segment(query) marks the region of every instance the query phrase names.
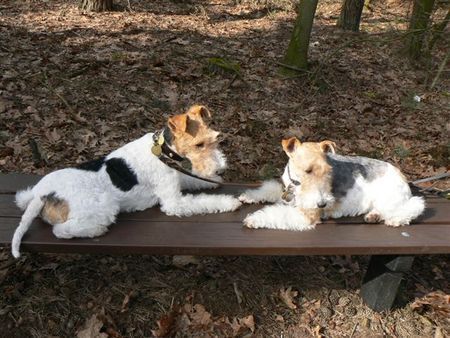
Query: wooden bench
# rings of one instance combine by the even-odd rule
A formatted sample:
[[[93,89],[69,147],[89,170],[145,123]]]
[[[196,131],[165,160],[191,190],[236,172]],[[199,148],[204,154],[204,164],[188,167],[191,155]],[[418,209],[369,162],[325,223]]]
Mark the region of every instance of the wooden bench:
[[[362,284],[361,294],[365,302],[373,309],[379,311],[389,309],[393,304],[403,275],[411,268],[414,254],[450,254],[450,201],[436,197],[427,197],[427,211],[413,226],[392,228],[382,225],[365,224],[361,218],[349,218],[327,221],[312,231],[300,232],[269,230],[250,230],[242,227],[242,220],[250,212],[261,206],[245,206],[233,213],[204,215],[182,218],[166,216],[156,208],[134,213],[121,214],[117,221],[106,235],[95,239],[80,239],[62,240],[54,237],[49,226],[37,218],[22,242],[22,251],[66,253],[137,254],[174,255],[373,255]],[[2,174],[0,178],[0,246],[9,246],[14,231],[20,220],[21,212],[14,204],[14,193],[18,190],[34,184],[39,180],[38,176],[18,174]],[[249,186],[241,186],[221,188],[220,192],[236,194]]]

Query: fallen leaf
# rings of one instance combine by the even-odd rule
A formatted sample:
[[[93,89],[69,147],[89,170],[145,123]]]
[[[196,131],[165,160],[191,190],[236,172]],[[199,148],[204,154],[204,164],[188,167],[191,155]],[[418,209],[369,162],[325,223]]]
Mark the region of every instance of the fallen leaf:
[[[298,295],[298,291],[292,291],[292,287],[290,287],[286,289],[282,288],[279,291],[279,296],[280,298],[288,308],[292,309],[296,309],[298,307],[294,304],[293,299]]]
[[[207,312],[204,306],[200,304],[195,304],[193,308],[193,312],[190,315],[191,320],[193,325],[200,325],[205,326],[211,323],[211,313]]]
[[[239,319],[239,323],[244,326],[250,329],[252,333],[255,329],[255,324],[253,315],[249,315],[249,316]]]
[[[182,267],[186,266],[190,264],[196,265],[200,264],[200,262],[195,256],[183,255],[174,255],[172,259],[172,264],[177,267]]]
[[[176,321],[176,317],[177,313],[173,308],[169,313],[164,314],[157,322],[158,328],[157,330],[152,330],[152,334],[156,337],[165,337],[170,333],[171,333],[174,328],[174,325]]]
[[[423,311],[427,308],[430,308],[435,314],[444,318],[450,318],[450,295],[445,293],[441,291],[434,291],[430,292],[423,297],[415,300],[411,305],[412,310],[419,311]]]
[[[108,334],[100,332],[100,331],[103,326],[103,322],[98,319],[97,314],[93,314],[86,322],[83,327],[83,329],[79,330],[76,335],[77,338],[108,338]]]

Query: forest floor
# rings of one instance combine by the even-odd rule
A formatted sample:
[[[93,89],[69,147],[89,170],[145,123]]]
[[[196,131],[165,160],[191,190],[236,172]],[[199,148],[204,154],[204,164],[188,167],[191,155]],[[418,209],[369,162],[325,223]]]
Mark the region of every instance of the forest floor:
[[[341,154],[359,154],[386,160],[400,167],[410,180],[449,171],[450,98],[448,68],[431,90],[430,86],[449,45],[449,36],[437,43],[429,59],[410,64],[403,51],[411,5],[409,1],[374,1],[364,10],[360,34],[345,32],[334,27],[340,7],[337,1],[320,1],[311,39],[310,72],[287,79],[278,73],[296,15],[290,0],[131,1],[132,12],[126,10],[127,2],[116,12],[97,14],[80,13],[74,0],[39,1],[5,0],[0,3],[0,172],[44,173],[98,157],[147,132],[160,129],[169,115],[183,111],[192,103],[203,103],[211,109],[216,127],[225,134],[223,148],[229,160],[228,180],[253,181],[278,175],[286,160],[281,150],[280,138],[293,134],[304,140],[334,140]],[[377,314],[361,303],[358,288],[369,257],[177,257],[26,254],[19,261],[13,261],[7,249],[0,252],[0,333],[6,337],[142,337],[172,335],[180,337],[238,336],[243,337],[450,337],[450,262],[447,256],[424,256],[416,259],[414,272],[409,274],[399,309]],[[449,189],[449,180],[434,184],[437,189]],[[437,10],[434,20],[441,18],[444,10]]]

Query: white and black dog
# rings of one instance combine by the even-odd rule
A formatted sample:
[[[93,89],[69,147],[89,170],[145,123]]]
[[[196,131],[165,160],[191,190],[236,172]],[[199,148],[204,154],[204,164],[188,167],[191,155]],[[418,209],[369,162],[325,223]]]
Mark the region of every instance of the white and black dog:
[[[272,202],[281,202],[283,197],[286,202],[268,206],[247,216],[244,222],[245,226],[252,228],[267,228],[291,230],[306,230],[311,229],[323,219],[365,214],[365,222],[372,223],[384,221],[385,225],[394,226],[407,225],[424,211],[425,205],[422,197],[413,196],[406,180],[401,171],[389,163],[369,158],[354,156],[344,156],[335,154],[335,143],[330,141],[314,142],[307,142],[301,143],[297,138],[290,138],[282,141],[282,146],[289,159],[282,178],[285,188],[284,195],[281,184],[275,181],[269,181],[263,184],[259,189],[245,191],[240,197],[241,201],[247,203]]]
[[[24,212],[20,223],[14,234],[12,242],[12,253],[15,258],[20,256],[19,249],[22,237],[29,228],[34,218],[40,215],[43,220],[53,225],[53,234],[58,238],[93,237],[104,234],[119,212],[141,210],[160,204],[162,211],[168,215],[185,216],[200,214],[233,211],[242,204],[237,198],[228,195],[190,194],[182,194],[183,189],[194,190],[204,188],[212,188],[218,186],[183,174],[166,164],[163,158],[170,160],[188,159],[192,166],[192,173],[200,177],[212,179],[216,181],[221,180],[219,175],[226,167],[226,158],[218,148],[218,133],[208,126],[207,121],[210,117],[210,112],[203,106],[195,105],[186,112],[169,118],[167,125],[160,133],[149,133],[138,139],[123,146],[101,159],[83,164],[76,168],[68,168],[52,172],[41,179],[34,187],[16,193],[16,203]]]

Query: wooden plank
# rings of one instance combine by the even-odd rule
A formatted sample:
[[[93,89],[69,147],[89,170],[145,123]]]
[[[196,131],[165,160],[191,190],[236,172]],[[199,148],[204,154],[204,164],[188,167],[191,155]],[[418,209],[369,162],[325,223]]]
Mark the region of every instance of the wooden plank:
[[[0,174],[0,194],[14,193],[18,190],[24,189],[30,186],[34,185],[40,180],[41,176],[35,175],[16,173],[10,173],[6,174]]]
[[[261,205],[244,205],[238,211],[231,213],[223,213],[179,218],[174,216],[167,216],[160,212],[158,207],[139,212],[119,214],[118,221],[141,221],[152,222],[157,221],[172,222],[195,221],[212,223],[231,222],[240,222],[247,214],[256,210],[262,207]],[[424,214],[413,223],[440,224],[446,224],[450,223],[450,202],[444,199],[427,200],[427,208]],[[14,195],[6,194],[0,196],[0,217],[20,218],[23,212],[14,205]],[[330,224],[340,223],[357,224],[363,223],[362,217],[348,217],[335,220],[334,219],[325,221],[325,223]]]
[[[23,251],[75,253],[132,254],[174,254],[205,255],[332,255],[349,254],[358,255],[399,254],[441,254],[450,253],[450,225],[436,224],[420,224],[410,227],[392,228],[381,225],[357,224],[321,224],[314,231],[297,232],[261,229],[255,230],[243,228],[240,222],[213,223],[197,222],[147,222],[127,221],[112,225],[110,231],[104,236],[93,239],[79,239],[63,240],[55,238],[51,232],[51,227],[36,219],[23,241]],[[17,224],[17,218],[0,218],[0,245],[8,245]]]

